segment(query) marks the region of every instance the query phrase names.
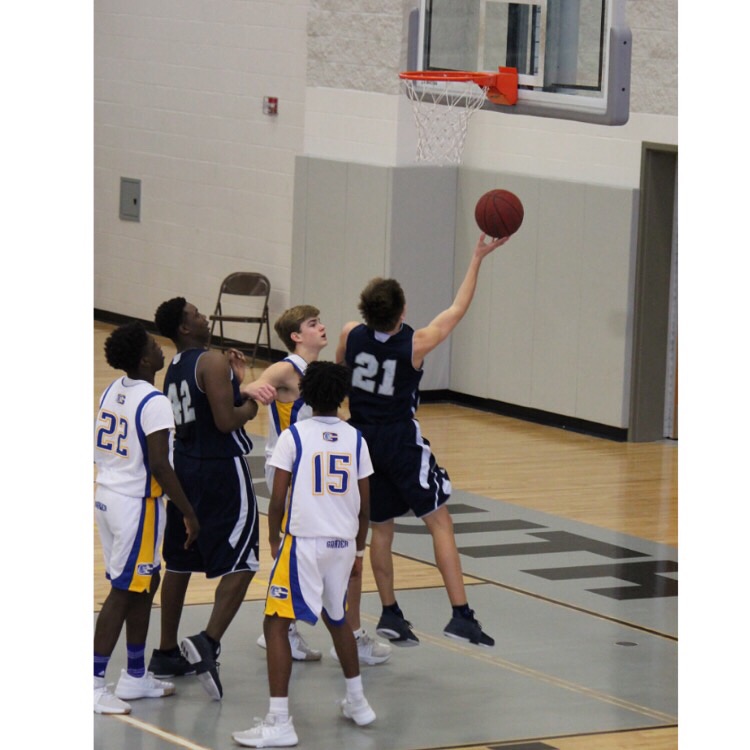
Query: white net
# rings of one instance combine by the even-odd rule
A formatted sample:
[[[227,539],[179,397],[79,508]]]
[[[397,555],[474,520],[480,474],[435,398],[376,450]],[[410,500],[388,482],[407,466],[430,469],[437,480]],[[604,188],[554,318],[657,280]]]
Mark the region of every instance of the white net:
[[[488,89],[473,83],[437,82],[407,79],[401,79],[402,86],[411,103],[417,128],[418,141],[416,157],[417,161],[443,165],[460,164],[462,157],[469,121],[474,112],[482,106],[486,99]]]

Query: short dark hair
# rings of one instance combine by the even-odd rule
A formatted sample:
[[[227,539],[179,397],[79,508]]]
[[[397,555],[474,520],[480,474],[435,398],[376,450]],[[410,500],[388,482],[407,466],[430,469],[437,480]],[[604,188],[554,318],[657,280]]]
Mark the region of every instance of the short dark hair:
[[[148,334],[142,323],[136,321],[123,325],[114,330],[105,341],[104,348],[106,360],[111,367],[127,372],[133,372],[137,369],[148,344]]]
[[[350,371],[345,365],[322,361],[315,361],[308,365],[300,381],[300,393],[305,402],[309,404],[315,412],[322,413],[336,411],[349,392],[350,384]]]
[[[167,337],[176,343],[177,341],[177,333],[183,319],[184,310],[187,303],[185,297],[175,297],[160,304],[155,313],[155,322],[157,329],[162,335]]]
[[[382,332],[388,332],[394,329],[398,323],[406,304],[404,291],[396,279],[385,279],[377,277],[371,280],[361,293],[358,308],[366,325],[374,330]]]

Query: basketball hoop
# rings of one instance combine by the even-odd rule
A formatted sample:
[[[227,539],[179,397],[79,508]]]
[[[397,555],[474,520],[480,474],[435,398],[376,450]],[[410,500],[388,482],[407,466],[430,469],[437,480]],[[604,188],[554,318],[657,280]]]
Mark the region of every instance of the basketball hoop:
[[[416,161],[438,164],[460,164],[470,118],[489,99],[495,103],[514,104],[517,100],[518,80],[516,68],[500,68],[497,73],[489,73],[465,71],[407,71],[400,74],[402,88],[411,102],[418,134]]]

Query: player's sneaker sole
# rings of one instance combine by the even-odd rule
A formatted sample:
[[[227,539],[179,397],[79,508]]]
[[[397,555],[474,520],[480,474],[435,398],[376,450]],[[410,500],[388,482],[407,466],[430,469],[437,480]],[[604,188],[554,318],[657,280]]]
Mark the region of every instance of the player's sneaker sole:
[[[195,667],[196,674],[204,689],[211,698],[218,701],[222,699],[223,689],[219,678],[218,667],[213,651],[205,635],[201,633],[183,639],[180,645],[181,651],[186,660]]]

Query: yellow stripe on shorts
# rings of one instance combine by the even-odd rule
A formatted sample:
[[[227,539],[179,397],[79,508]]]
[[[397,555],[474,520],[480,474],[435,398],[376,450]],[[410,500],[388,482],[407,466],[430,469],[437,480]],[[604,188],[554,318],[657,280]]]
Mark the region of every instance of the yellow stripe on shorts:
[[[128,587],[128,591],[139,592],[147,591],[151,588],[156,536],[156,517],[157,501],[155,497],[145,498],[144,505],[142,532],[139,539],[134,540],[138,546],[132,578]]]
[[[271,574],[266,601],[265,614],[271,616],[276,615],[283,618],[296,619],[295,616],[291,582],[291,553],[293,538],[287,534],[284,538]]]

